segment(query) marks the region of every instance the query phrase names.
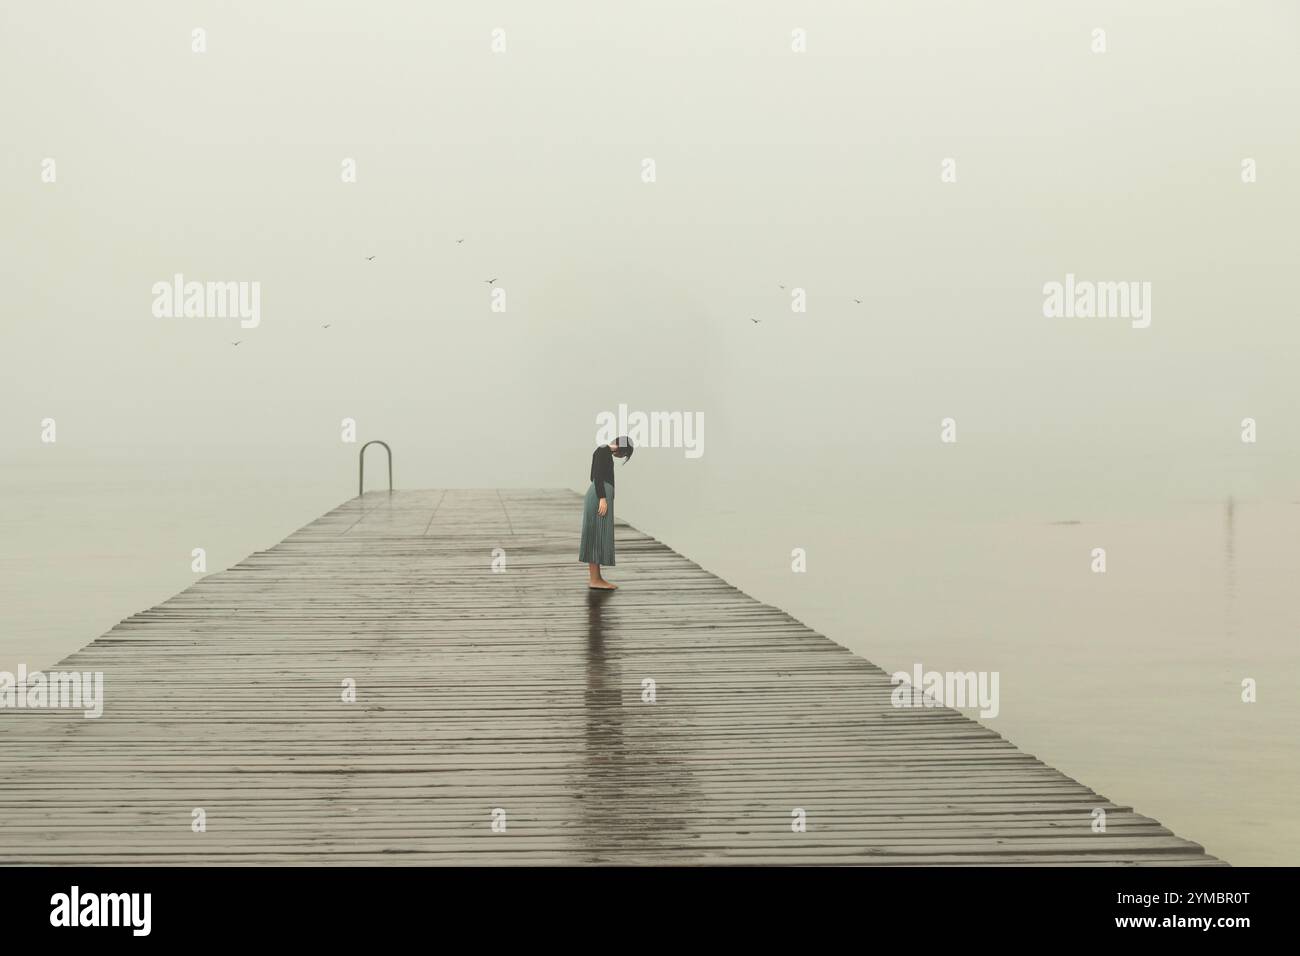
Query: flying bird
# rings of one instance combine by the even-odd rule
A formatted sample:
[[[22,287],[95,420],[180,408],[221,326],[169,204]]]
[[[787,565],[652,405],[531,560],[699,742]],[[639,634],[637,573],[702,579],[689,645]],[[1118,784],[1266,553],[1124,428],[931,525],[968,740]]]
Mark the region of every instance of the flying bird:
[[[761,320],[756,319],[751,317],[751,322],[758,324]]]
[[[375,259],[377,257],[373,255],[366,257],[367,261],[371,261]]]
[[[327,329],[330,327],[330,324],[326,324],[322,325],[322,328]]]
[[[779,285],[779,288],[783,290],[786,288],[784,285]]]
[[[492,284],[496,281],[496,277],[495,277],[485,280],[484,281],[488,284]]]
[[[456,243],[459,244],[463,243],[465,241],[464,237],[456,240]]]
[[[862,303],[862,299],[858,299],[854,298],[853,301],[858,304]]]
[[[241,342],[242,340],[239,341],[231,342],[232,346],[238,346]]]

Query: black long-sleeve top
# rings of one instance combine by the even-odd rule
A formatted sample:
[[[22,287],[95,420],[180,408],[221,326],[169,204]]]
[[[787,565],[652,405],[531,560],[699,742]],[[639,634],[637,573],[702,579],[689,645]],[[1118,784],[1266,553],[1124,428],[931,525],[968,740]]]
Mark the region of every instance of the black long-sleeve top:
[[[614,486],[613,454],[608,445],[603,445],[596,448],[593,453],[590,476],[592,481],[596,483],[597,494],[601,498],[607,497],[604,486],[607,485],[611,490]]]

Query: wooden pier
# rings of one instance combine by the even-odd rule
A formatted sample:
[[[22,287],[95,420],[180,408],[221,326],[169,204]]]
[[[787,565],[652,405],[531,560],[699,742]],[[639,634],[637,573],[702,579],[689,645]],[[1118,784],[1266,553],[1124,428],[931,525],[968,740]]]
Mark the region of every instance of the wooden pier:
[[[630,525],[618,523],[617,593],[588,591],[576,555],[581,498],[568,490],[423,490],[373,493],[348,501],[274,546],[129,619],[50,670],[104,672],[106,705],[99,720],[64,711],[0,709],[0,864],[1219,864],[1202,849],[1127,807],[1115,805],[953,710],[894,708],[888,674],[773,607],[762,604]],[[806,812],[807,832],[791,829],[797,807]],[[1106,810],[1105,833],[1092,832],[1097,808]],[[356,702],[344,702],[347,681],[355,681]],[[654,703],[643,700],[645,681],[654,681]]]

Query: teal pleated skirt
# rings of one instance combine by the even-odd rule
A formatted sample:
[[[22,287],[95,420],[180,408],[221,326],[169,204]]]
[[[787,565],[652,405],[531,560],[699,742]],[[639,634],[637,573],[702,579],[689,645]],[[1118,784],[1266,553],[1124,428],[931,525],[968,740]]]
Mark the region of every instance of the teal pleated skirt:
[[[598,515],[599,496],[594,480],[589,486],[584,501],[579,554],[579,560],[583,562],[611,566],[615,565],[614,520],[614,488],[606,485],[607,511],[604,517]]]

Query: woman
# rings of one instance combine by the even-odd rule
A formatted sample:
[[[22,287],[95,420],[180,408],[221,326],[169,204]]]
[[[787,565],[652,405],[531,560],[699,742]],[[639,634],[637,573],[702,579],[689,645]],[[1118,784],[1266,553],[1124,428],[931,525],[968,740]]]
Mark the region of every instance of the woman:
[[[614,457],[630,460],[633,452],[632,444],[625,435],[606,445],[599,446],[593,453],[590,473],[591,483],[585,496],[580,543],[579,559],[589,565],[589,588],[612,590],[618,587],[602,578],[600,570],[601,565],[614,566],[615,560],[613,501],[614,497],[614,475],[612,462]]]

